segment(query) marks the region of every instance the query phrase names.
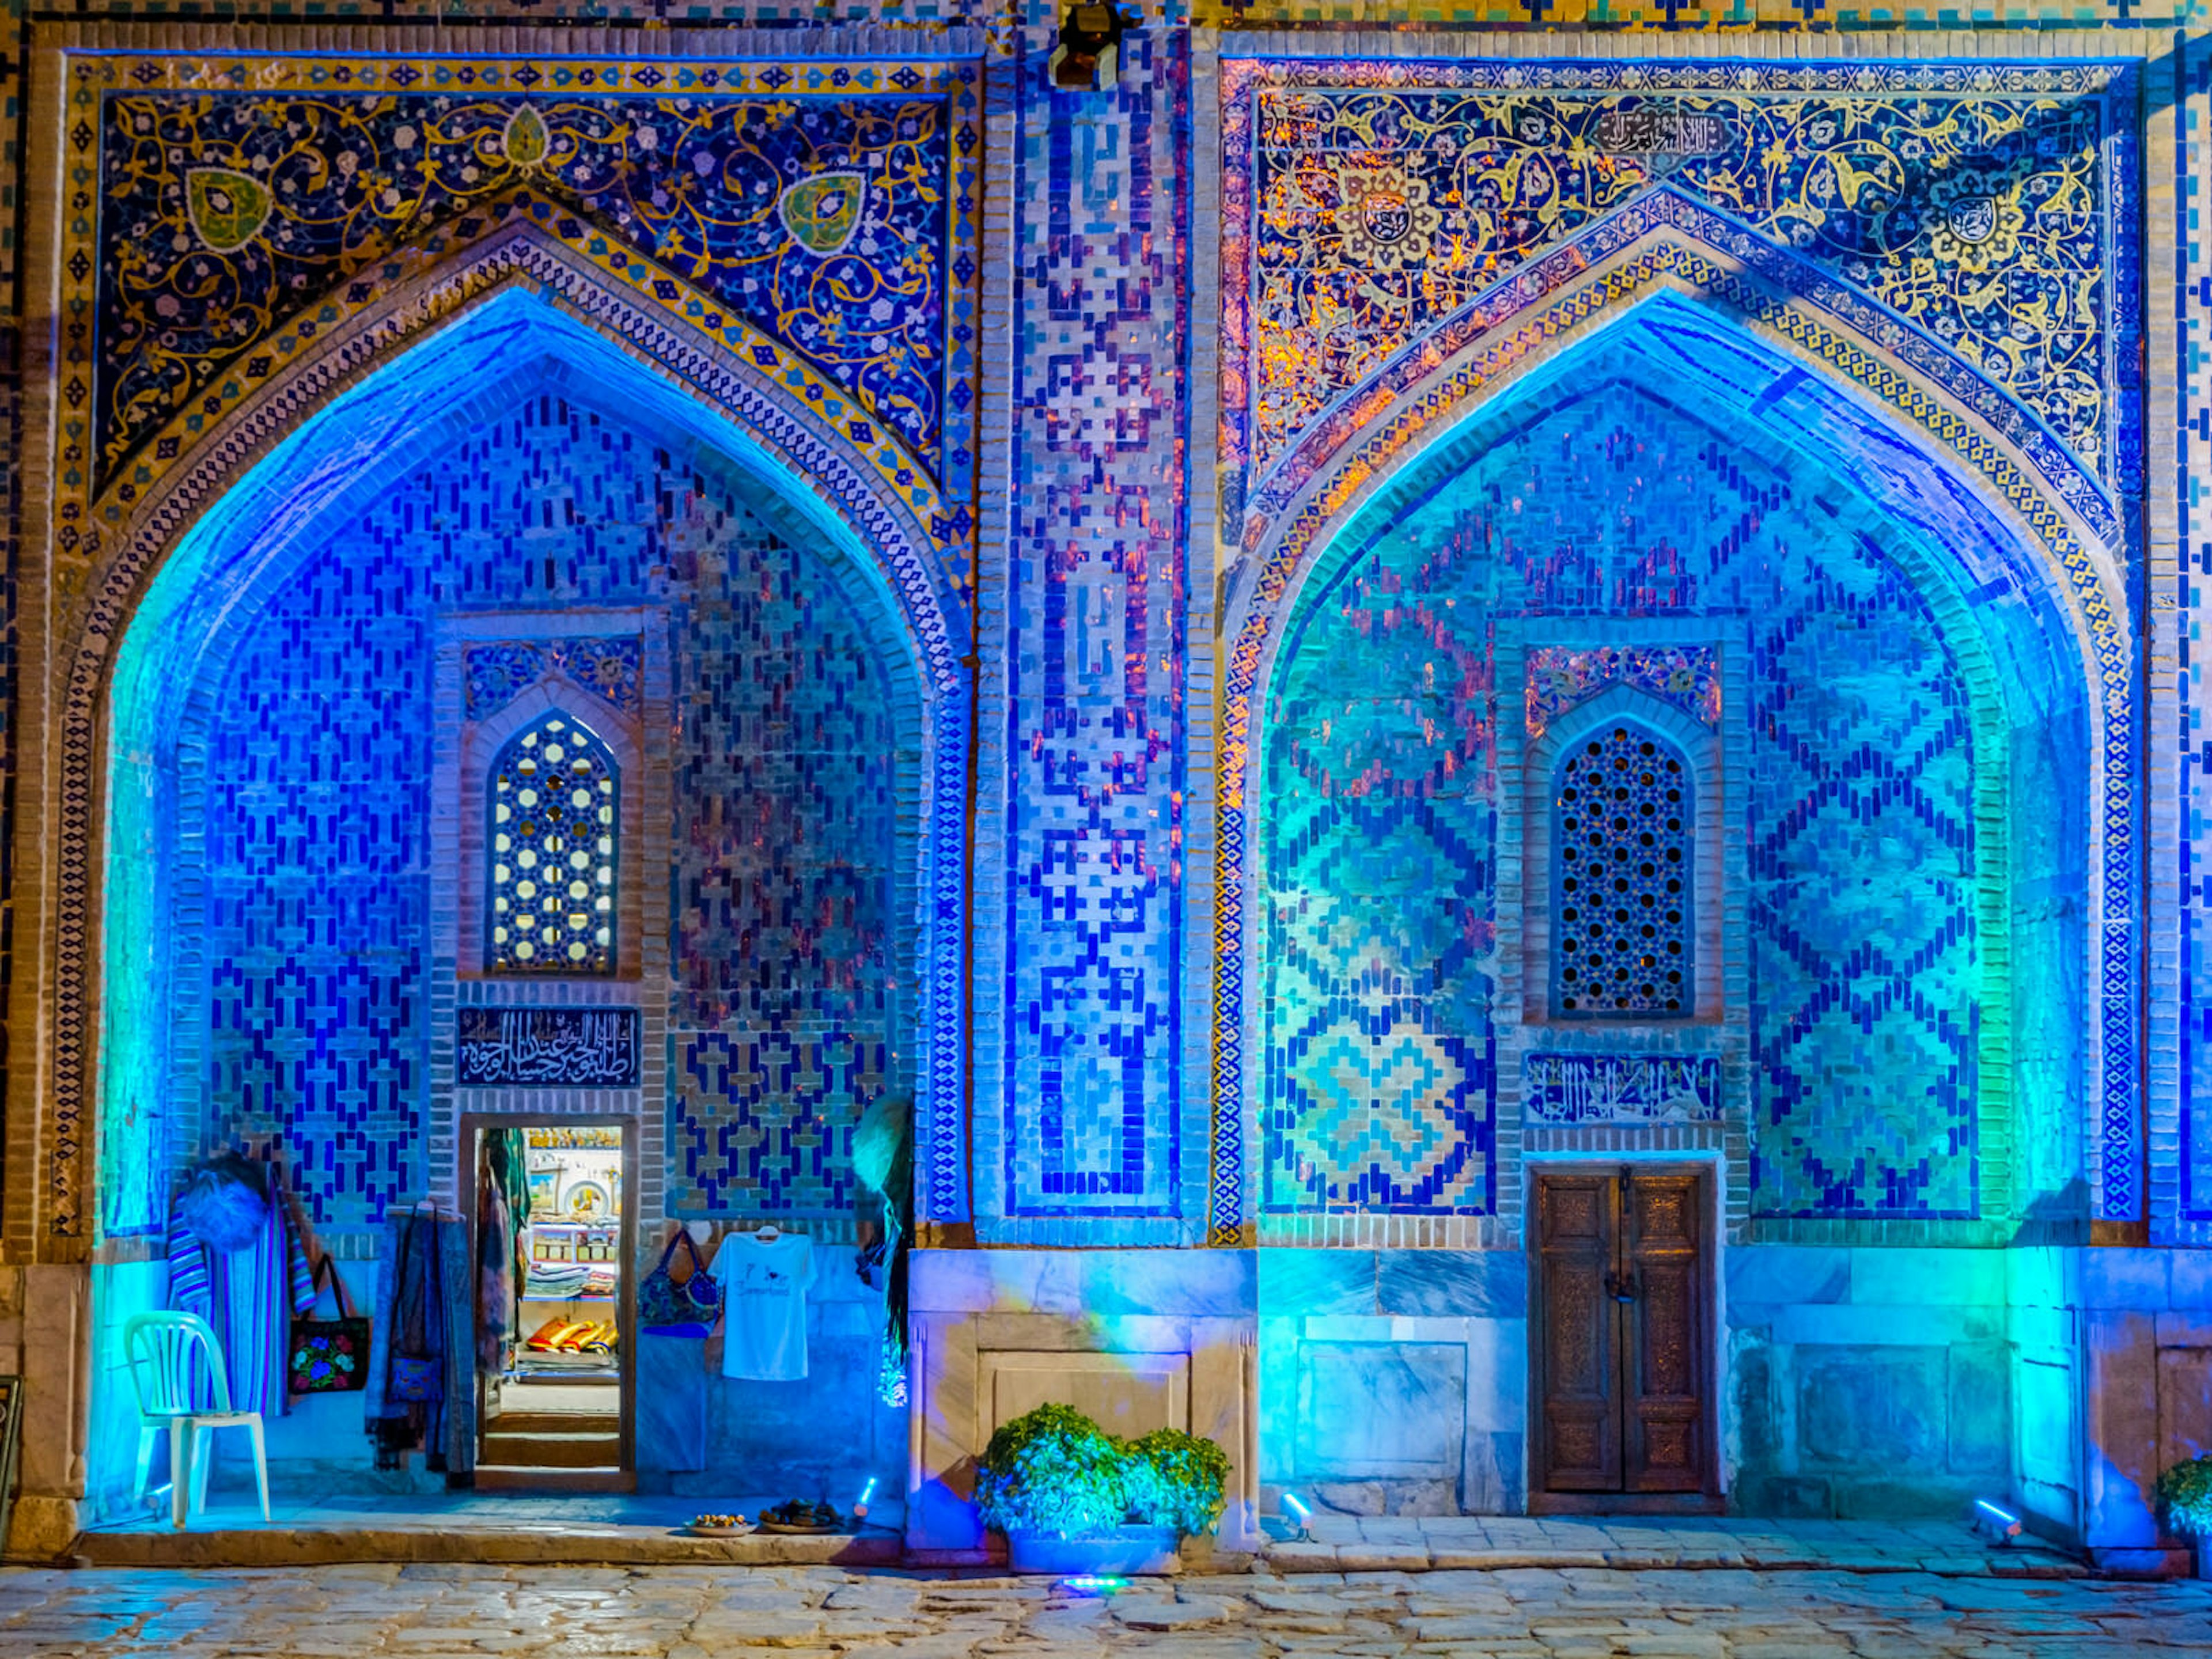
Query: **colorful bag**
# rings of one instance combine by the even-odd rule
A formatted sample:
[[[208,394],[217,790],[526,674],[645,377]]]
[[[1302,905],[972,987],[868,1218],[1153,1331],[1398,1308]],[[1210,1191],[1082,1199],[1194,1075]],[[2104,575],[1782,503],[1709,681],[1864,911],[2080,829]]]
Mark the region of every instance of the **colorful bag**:
[[[656,1268],[641,1284],[638,1297],[639,1327],[642,1331],[664,1335],[704,1337],[711,1332],[721,1310],[722,1286],[714,1279],[688,1230],[680,1226],[668,1244]],[[692,1265],[691,1275],[682,1285],[676,1284],[668,1269],[679,1244],[689,1253]]]
[[[311,1311],[292,1320],[288,1367],[289,1389],[292,1395],[356,1391],[366,1388],[370,1352],[371,1320],[356,1314],[344,1284],[327,1254],[316,1267],[313,1282],[318,1300],[327,1277],[337,1304],[340,1316],[333,1320],[317,1319]]]

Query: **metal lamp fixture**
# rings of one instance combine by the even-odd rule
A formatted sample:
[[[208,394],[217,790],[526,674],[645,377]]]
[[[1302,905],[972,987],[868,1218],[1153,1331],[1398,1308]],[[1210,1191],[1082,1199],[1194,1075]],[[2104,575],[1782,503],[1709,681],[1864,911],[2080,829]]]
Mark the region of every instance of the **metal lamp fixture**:
[[[1100,91],[1110,89],[1117,83],[1119,46],[1124,32],[1123,18],[1111,4],[1079,3],[1066,10],[1056,46],[1048,60],[1048,72],[1054,89],[1065,91]]]

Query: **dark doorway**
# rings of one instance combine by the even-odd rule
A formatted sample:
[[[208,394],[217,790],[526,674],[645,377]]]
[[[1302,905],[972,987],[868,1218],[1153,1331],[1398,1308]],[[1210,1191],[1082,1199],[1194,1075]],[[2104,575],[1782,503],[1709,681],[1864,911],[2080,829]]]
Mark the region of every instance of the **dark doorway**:
[[[1710,1180],[1697,1169],[1601,1167],[1537,1175],[1532,1220],[1532,1403],[1536,1418],[1531,1499],[1559,1499],[1539,1508],[1618,1507],[1623,1500],[1657,1499],[1668,1506],[1718,1498],[1712,1392],[1713,1261]]]

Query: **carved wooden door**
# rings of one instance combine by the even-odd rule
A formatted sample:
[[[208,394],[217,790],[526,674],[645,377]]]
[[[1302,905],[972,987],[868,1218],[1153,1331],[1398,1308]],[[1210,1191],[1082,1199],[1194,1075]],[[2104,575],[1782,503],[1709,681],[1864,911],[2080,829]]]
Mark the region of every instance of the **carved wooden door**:
[[[1538,1413],[1538,1474],[1542,1490],[1558,1492],[1698,1493],[1711,1490],[1708,1396],[1711,1323],[1705,1178],[1696,1171],[1609,1170],[1539,1176],[1535,1197],[1536,1330],[1531,1334]]]

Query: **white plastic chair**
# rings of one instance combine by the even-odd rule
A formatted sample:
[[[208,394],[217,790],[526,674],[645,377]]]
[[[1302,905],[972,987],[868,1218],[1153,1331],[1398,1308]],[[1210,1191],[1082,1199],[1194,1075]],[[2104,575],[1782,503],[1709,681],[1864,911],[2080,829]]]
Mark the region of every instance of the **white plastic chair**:
[[[133,1499],[144,1494],[154,1438],[165,1427],[169,1431],[173,1528],[183,1529],[191,1514],[204,1512],[210,1455],[202,1437],[216,1429],[240,1425],[250,1431],[264,1522],[270,1521],[264,1425],[260,1412],[233,1410],[224,1361],[210,1325],[198,1316],[176,1310],[135,1315],[124,1328],[124,1346],[142,1417]],[[207,1411],[196,1408],[196,1362],[204,1359],[215,1406]]]

